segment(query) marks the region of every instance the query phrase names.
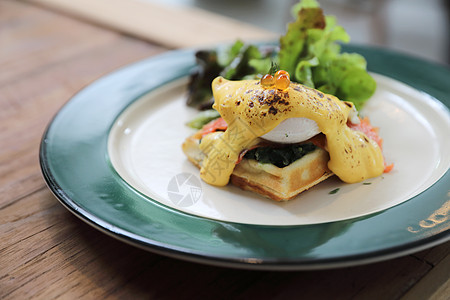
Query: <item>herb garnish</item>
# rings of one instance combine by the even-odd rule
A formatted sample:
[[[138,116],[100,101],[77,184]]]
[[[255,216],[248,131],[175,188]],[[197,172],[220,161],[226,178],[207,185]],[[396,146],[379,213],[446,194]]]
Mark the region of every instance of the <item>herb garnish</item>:
[[[341,188],[337,188],[329,192],[329,194],[336,194],[340,189]]]

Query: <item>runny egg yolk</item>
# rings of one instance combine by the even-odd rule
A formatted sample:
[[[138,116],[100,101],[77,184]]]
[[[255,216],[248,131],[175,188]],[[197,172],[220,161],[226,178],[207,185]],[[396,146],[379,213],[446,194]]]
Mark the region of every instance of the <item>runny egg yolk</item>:
[[[370,139],[363,133],[350,129],[347,125],[348,116],[354,109],[353,104],[341,101],[335,97],[292,82],[283,88],[262,86],[259,80],[230,81],[218,76],[212,83],[212,88],[215,100],[213,108],[217,110],[228,125],[228,129],[223,133],[208,134],[202,138],[200,148],[205,155],[200,174],[201,178],[207,183],[218,186],[223,186],[227,184],[241,152],[258,143],[260,137],[269,132],[284,120],[291,118],[307,118],[316,122],[320,130],[326,137],[328,150],[330,157],[328,168],[346,183],[353,183],[381,175],[384,169],[384,162],[381,150],[376,142]]]

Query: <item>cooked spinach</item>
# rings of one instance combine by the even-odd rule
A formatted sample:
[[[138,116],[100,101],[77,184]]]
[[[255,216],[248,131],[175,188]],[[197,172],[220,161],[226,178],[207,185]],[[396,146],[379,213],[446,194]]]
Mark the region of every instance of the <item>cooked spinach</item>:
[[[261,163],[269,163],[281,168],[285,167],[289,165],[309,153],[315,150],[316,146],[311,143],[307,143],[303,144],[290,144],[283,147],[259,147],[251,150],[246,153],[244,157],[248,159],[253,159]]]

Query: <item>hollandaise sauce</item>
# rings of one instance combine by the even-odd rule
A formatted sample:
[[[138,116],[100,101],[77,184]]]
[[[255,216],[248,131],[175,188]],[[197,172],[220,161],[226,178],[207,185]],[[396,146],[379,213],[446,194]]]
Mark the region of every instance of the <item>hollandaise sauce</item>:
[[[291,82],[286,83],[285,73],[279,82],[267,77],[262,80],[229,81],[221,77],[216,78],[212,84],[212,88],[215,101],[213,108],[217,110],[228,125],[228,129],[224,132],[216,132],[204,136],[201,141],[200,148],[205,155],[200,173],[201,178],[207,183],[218,186],[223,186],[227,184],[242,151],[250,148],[260,141],[260,137],[269,132],[286,119],[299,117],[308,118],[316,122],[320,130],[326,137],[327,147],[330,157],[328,168],[346,183],[353,183],[381,175],[384,169],[384,162],[382,152],[377,143],[358,131],[350,129],[347,124],[350,112],[354,109],[352,103],[342,101],[331,95],[324,94],[319,91]]]

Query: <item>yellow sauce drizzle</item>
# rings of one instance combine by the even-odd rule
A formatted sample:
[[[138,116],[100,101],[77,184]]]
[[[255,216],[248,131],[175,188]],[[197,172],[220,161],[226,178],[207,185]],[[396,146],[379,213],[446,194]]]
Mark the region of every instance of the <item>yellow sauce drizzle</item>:
[[[259,80],[228,81],[220,76],[213,81],[212,86],[215,102],[213,106],[228,124],[228,128],[224,133],[218,132],[206,135],[201,141],[200,148],[205,155],[200,174],[201,178],[207,183],[218,186],[223,186],[227,184],[241,152],[258,142],[258,138],[272,130],[285,119],[299,117],[308,118],[315,121],[327,140],[327,149],[330,155],[329,169],[345,182],[350,183],[358,182],[381,175],[384,169],[384,162],[382,153],[377,143],[370,139],[363,133],[350,129],[346,123],[353,104],[341,101],[332,95],[327,95],[299,84],[292,83],[284,90],[262,87]]]

